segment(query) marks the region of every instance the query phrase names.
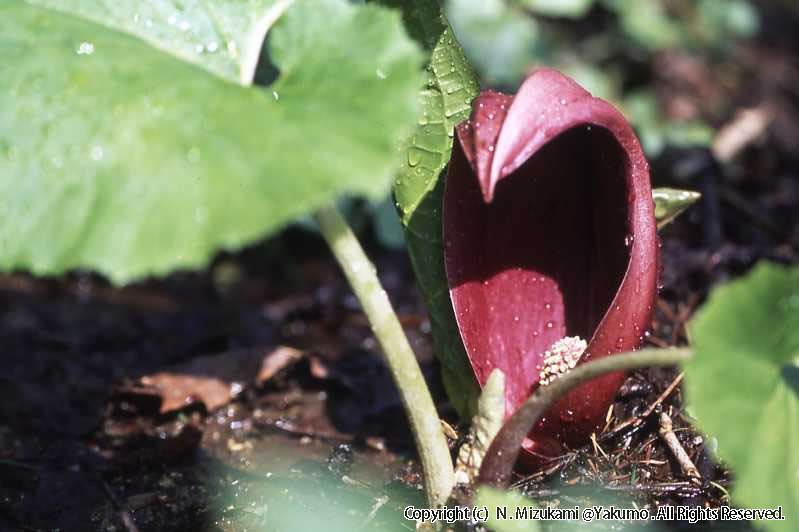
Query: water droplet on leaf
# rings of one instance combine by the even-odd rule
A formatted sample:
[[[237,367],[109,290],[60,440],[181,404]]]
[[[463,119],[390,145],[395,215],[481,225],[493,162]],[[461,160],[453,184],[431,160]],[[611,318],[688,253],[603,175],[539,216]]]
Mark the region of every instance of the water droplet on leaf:
[[[90,150],[90,158],[94,161],[99,161],[103,159],[104,155],[104,150],[102,146],[98,145],[93,145]]]
[[[90,55],[94,52],[95,48],[92,42],[81,42],[76,51],[77,55]]]
[[[415,148],[410,148],[407,154],[407,158],[409,166],[415,167],[421,162],[422,156],[421,151]]]

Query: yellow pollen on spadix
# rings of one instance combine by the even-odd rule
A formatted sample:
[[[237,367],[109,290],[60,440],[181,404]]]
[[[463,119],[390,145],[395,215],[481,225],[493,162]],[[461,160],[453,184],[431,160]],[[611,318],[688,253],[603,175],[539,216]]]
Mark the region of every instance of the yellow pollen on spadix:
[[[544,386],[549,384],[567,372],[575,367],[584,353],[587,347],[587,342],[580,337],[565,337],[555,342],[544,354],[542,369],[539,374],[539,385]]]

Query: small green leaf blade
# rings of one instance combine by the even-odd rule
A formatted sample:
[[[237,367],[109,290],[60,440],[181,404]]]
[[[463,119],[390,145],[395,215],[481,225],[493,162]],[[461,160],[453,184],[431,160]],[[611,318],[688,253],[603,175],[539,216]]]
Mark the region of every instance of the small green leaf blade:
[[[444,268],[441,210],[444,181],[442,173],[450,157],[455,125],[467,119],[471,111],[471,103],[479,91],[478,81],[436,0],[381,0],[385,4],[401,7],[408,33],[431,55],[425,72],[427,81],[419,94],[422,110],[416,129],[407,142],[394,186],[394,196],[401,221],[404,227],[408,250],[420,289],[427,305],[438,358],[442,367],[442,379],[451,402],[463,419],[470,419],[476,412],[477,399],[480,391],[470,366],[454,317]]]
[[[125,33],[61,12],[16,2],[0,4],[0,199],[0,270],[26,269],[38,274],[54,274],[75,268],[94,268],[118,282],[204,265],[218,249],[235,249],[263,237],[345,193],[365,194],[376,199],[385,193],[397,163],[397,147],[415,122],[421,53],[405,33],[397,14],[375,6],[352,6],[343,0],[297,0],[274,26],[272,57],[282,74],[270,88],[244,87],[225,81]]]
[[[475,74],[467,60],[436,0],[383,0],[379,3],[402,9],[408,33],[429,53],[429,60],[425,72],[425,84],[419,95],[422,112],[415,130],[408,140],[405,149],[406,158],[401,163],[394,191],[403,224],[407,226],[415,211],[439,181],[439,175],[449,161],[455,125],[468,118],[471,111],[471,102],[478,95],[479,87]]]
[[[661,229],[672,221],[700,198],[701,194],[697,192],[685,190],[663,187],[652,190],[653,199],[655,204],[655,215],[657,223],[657,228]]]
[[[733,497],[737,503],[753,508],[774,508],[781,505],[787,521],[765,521],[758,523],[771,530],[788,530],[799,513],[799,376],[799,267],[789,268],[764,262],[759,264],[745,277],[715,290],[691,324],[695,355],[686,365],[687,399],[702,428],[719,441],[719,456],[728,461],[736,475]]]

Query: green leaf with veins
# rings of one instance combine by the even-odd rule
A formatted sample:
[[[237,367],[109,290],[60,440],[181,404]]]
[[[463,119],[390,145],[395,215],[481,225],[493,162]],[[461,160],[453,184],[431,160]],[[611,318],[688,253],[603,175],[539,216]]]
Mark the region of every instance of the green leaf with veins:
[[[427,304],[438,358],[442,367],[442,378],[450,400],[463,419],[470,419],[475,412],[479,389],[468,361],[454,317],[444,267],[441,211],[443,184],[442,172],[449,160],[452,147],[454,126],[469,117],[472,101],[479,92],[477,79],[437,2],[433,0],[381,0],[382,4],[400,7],[409,33],[431,55],[425,72],[426,82],[419,95],[423,113],[414,132],[407,141],[394,188],[394,195],[401,221],[406,231],[407,246],[420,288]]]
[[[785,267],[763,262],[757,265],[750,274],[715,290],[689,326],[696,355],[686,363],[686,398],[701,427],[709,434],[718,438],[718,454],[731,465],[736,477],[733,498],[739,504],[754,508],[773,508],[782,505],[786,521],[763,521],[760,525],[771,530],[795,529],[794,521],[799,514],[799,377],[799,267]]]
[[[243,63],[229,54],[233,47],[242,55],[253,46],[246,38],[280,3],[261,0],[217,2],[180,4],[191,8],[173,19],[165,7],[166,22],[151,34],[132,31],[133,21],[146,27],[157,6],[173,6],[172,2],[143,3],[138,19],[119,3],[64,0],[55,8],[14,1],[0,4],[0,208],[0,270],[28,269],[37,274],[53,274],[74,268],[93,268],[117,282],[204,265],[220,248],[233,250],[264,236],[344,193],[363,193],[375,198],[384,193],[397,164],[397,147],[417,120],[420,52],[404,32],[398,14],[373,6],[352,6],[344,0],[296,0],[272,26],[268,50],[281,75],[269,88],[239,86]],[[200,41],[206,47],[189,62],[181,60]],[[240,21],[248,21],[233,36],[228,33]],[[180,29],[184,19],[198,32]]]

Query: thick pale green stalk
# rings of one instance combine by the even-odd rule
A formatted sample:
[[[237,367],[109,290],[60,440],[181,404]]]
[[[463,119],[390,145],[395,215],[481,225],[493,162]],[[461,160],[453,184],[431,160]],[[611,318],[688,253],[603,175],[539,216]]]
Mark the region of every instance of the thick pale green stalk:
[[[349,226],[335,207],[327,207],[316,212],[314,217],[322,233],[342,268],[371,325],[373,331],[382,349],[410,421],[417,449],[423,466],[425,489],[431,507],[443,505],[449,496],[454,482],[453,466],[449,451],[431,395],[423,377],[419,365],[385,291],[381,285],[373,265],[369,260]]]
[[[674,365],[685,361],[693,354],[689,348],[674,348],[672,349],[646,349],[601,358],[578,366],[547,385],[539,387],[507,421],[494,439],[485,457],[480,470],[479,483],[492,485],[496,487],[506,487],[524,439],[538,420],[556,400],[578,386],[599,376],[616,371],[626,371],[644,367]]]

